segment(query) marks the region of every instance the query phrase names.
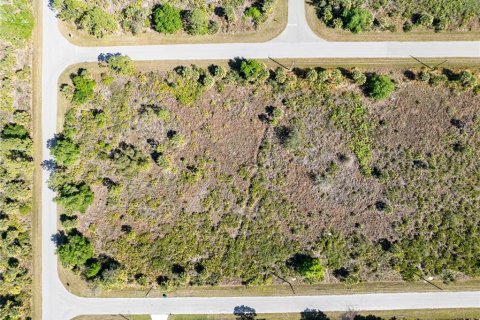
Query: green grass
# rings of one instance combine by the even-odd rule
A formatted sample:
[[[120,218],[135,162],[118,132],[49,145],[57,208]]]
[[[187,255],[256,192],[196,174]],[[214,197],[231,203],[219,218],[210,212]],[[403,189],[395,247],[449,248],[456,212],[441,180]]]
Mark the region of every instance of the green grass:
[[[16,44],[21,43],[31,38],[34,23],[34,19],[32,11],[29,5],[24,1],[14,1],[13,4],[0,5],[0,39]]]

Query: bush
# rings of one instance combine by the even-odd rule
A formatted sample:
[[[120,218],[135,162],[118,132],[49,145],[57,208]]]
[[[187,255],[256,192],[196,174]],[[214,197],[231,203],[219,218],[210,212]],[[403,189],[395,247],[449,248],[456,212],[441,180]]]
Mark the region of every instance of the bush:
[[[77,211],[83,214],[87,209],[93,202],[94,198],[94,194],[90,189],[90,187],[83,183],[79,184],[65,184],[59,187],[55,190],[57,193],[55,200],[63,206],[67,212],[73,212]]]
[[[94,94],[94,89],[96,85],[96,81],[92,79],[88,78],[87,74],[81,70],[79,70],[79,73],[73,77],[72,82],[73,80],[74,88],[73,96],[72,98],[74,103],[78,104],[82,104],[86,102],[92,98]]]
[[[467,70],[463,70],[459,75],[458,79],[462,87],[467,88],[471,88],[475,87],[477,83],[477,79],[475,75],[469,71]]]
[[[367,86],[368,94],[371,97],[376,100],[380,100],[388,98],[391,95],[395,88],[395,86],[393,82],[388,76],[384,75],[374,75],[368,82]]]
[[[122,19],[121,24],[122,28],[126,31],[128,31],[135,35],[139,33],[142,29],[145,23],[146,19],[146,12],[144,8],[136,3],[134,3],[123,9],[121,19]]]
[[[258,61],[253,59],[249,59],[241,62],[240,69],[240,73],[245,79],[250,81],[255,80],[260,77],[261,74],[266,71],[266,66],[262,63],[258,62]]]
[[[359,70],[357,69],[353,69],[351,73],[352,80],[357,84],[359,85],[363,85],[365,84],[367,79],[365,74]]]
[[[13,138],[21,139],[25,139],[29,137],[29,133],[27,129],[24,126],[13,123],[9,123],[11,124],[6,124],[1,133],[2,138],[7,139],[15,139]]]
[[[102,267],[101,263],[97,260],[93,260],[95,261],[90,261],[88,262],[84,273],[86,277],[86,278],[90,279],[93,278],[98,275]]]
[[[67,236],[67,242],[57,247],[57,252],[58,256],[61,263],[64,267],[71,268],[84,265],[87,261],[87,260],[92,258],[93,254],[93,249],[88,239],[82,235],[78,234],[71,234]]]
[[[135,67],[130,57],[123,55],[114,55],[110,57],[109,57],[107,61],[108,67],[113,71],[118,74],[127,75],[133,75],[135,72]]]
[[[298,118],[294,118],[291,122],[290,126],[280,131],[280,138],[282,145],[289,149],[296,149],[302,147],[305,143],[305,125],[302,120]]]
[[[55,145],[51,148],[51,153],[57,163],[62,166],[69,166],[75,163],[79,157],[80,153],[79,146],[69,139],[65,138],[61,138],[56,141]]]
[[[256,7],[252,7],[254,6],[247,8],[244,13],[245,18],[246,17],[250,17],[255,24],[258,24],[262,16],[262,14],[260,10]]]
[[[168,4],[165,4],[155,7],[152,13],[152,17],[155,30],[162,33],[167,34],[172,34],[177,32],[182,29],[182,22],[180,9],[179,9]]]
[[[293,259],[292,263],[295,270],[301,275],[309,282],[315,282],[322,281],[324,278],[325,270],[323,266],[318,258],[313,258],[307,255],[297,254]]]
[[[194,8],[187,16],[187,30],[189,34],[196,35],[206,35],[209,31],[209,23],[208,16],[205,10],[198,8]]]
[[[354,9],[347,11],[344,18],[344,26],[348,29],[354,33],[358,33],[370,30],[373,23],[373,17],[369,10],[358,8],[354,8]]]
[[[110,34],[114,32],[117,28],[117,23],[114,17],[106,12],[100,7],[97,6],[92,9],[85,12],[80,20],[79,25],[84,29],[90,34],[100,38],[104,37],[106,34]]]

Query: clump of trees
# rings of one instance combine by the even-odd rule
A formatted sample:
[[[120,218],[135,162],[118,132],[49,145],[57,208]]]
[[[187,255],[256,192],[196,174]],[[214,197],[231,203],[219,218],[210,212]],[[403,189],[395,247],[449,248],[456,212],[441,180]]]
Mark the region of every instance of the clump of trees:
[[[386,6],[378,2],[325,0],[314,0],[312,2],[317,12],[318,17],[328,26],[334,28],[342,28],[356,33],[373,30],[396,32],[401,29],[405,32],[409,32],[416,28],[423,28],[432,29],[436,32],[447,30],[457,31],[464,30],[477,26],[478,22],[474,17],[480,15],[480,4],[474,0],[462,0],[453,2],[421,0],[408,2],[403,1],[391,2]]]
[[[0,90],[0,237],[0,319],[28,319],[32,317],[32,270],[33,262],[31,238],[32,214],[33,173],[34,169],[31,112],[31,47],[30,42],[34,21],[33,11],[29,0],[6,1],[0,5],[0,44],[2,52],[0,62],[0,77],[1,81]]]

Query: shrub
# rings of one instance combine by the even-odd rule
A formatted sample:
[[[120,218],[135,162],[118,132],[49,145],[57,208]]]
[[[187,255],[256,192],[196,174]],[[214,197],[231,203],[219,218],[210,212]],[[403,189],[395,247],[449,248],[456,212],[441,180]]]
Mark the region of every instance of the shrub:
[[[18,139],[25,139],[29,137],[29,133],[27,129],[24,126],[13,123],[8,123],[10,124],[5,125],[1,133],[2,138],[9,139],[17,138]]]
[[[287,75],[284,68],[280,67],[278,67],[275,71],[275,75],[274,80],[279,84],[283,84],[285,83],[287,79]]]
[[[101,38],[108,34],[113,33],[117,28],[117,23],[114,17],[106,12],[100,7],[97,6],[92,9],[85,12],[79,22],[80,26],[84,29],[90,34],[96,36],[97,38]]]
[[[307,72],[306,77],[307,81],[311,82],[315,82],[318,78],[318,74],[316,70],[314,69],[309,69]]]
[[[351,75],[352,79],[355,83],[359,85],[363,85],[365,84],[367,79],[365,74],[356,68],[352,70]]]
[[[135,35],[139,33],[142,29],[145,23],[146,19],[146,12],[144,8],[136,3],[133,3],[122,10],[121,23],[122,28],[126,31],[128,31]]]
[[[258,24],[262,16],[262,14],[260,10],[256,7],[252,6],[252,7],[247,8],[244,13],[245,18],[246,17],[250,17],[255,24]]]
[[[64,207],[66,211],[71,212],[77,211],[83,214],[87,209],[93,202],[94,198],[94,194],[90,189],[85,183],[75,184],[68,183],[60,186],[56,189],[57,195],[54,199],[58,202]]]
[[[345,28],[346,28],[354,33],[358,33],[370,30],[373,23],[373,17],[369,10],[359,8],[355,8],[346,12],[344,19],[344,24]]]
[[[113,55],[108,58],[107,63],[109,68],[113,71],[118,74],[127,75],[133,75],[135,72],[135,67],[130,57],[123,55]]]
[[[79,157],[80,153],[79,146],[69,139],[67,138],[61,138],[56,140],[56,144],[52,147],[51,152],[52,155],[58,164],[62,166],[69,166],[75,163]]]
[[[57,252],[58,256],[61,263],[64,267],[71,268],[84,265],[88,259],[92,258],[93,254],[93,249],[88,239],[82,235],[78,234],[71,234],[67,236],[67,242],[57,247]]]
[[[305,126],[302,120],[298,118],[294,118],[291,122],[290,126],[280,131],[280,139],[282,144],[287,148],[292,149],[296,149],[302,147],[305,143]]]
[[[78,104],[82,104],[86,102],[92,98],[94,94],[94,89],[96,85],[95,80],[88,78],[87,74],[81,70],[79,70],[79,73],[73,77],[72,82],[73,80],[74,88],[73,96],[72,98],[74,103]]]
[[[469,71],[467,70],[463,70],[459,75],[458,79],[463,88],[471,88],[475,87],[477,83],[477,79],[475,75]]]
[[[416,24],[419,25],[427,27],[430,27],[433,23],[434,17],[428,13],[427,12],[423,12],[418,15],[418,19],[416,20]]]
[[[301,254],[297,254],[293,259],[292,263],[295,270],[301,275],[309,282],[315,282],[322,281],[324,277],[325,271],[323,266],[318,258],[313,258],[307,255]]]
[[[252,59],[248,59],[241,62],[240,69],[240,73],[245,79],[250,81],[255,80],[260,77],[261,74],[266,71],[266,66],[262,63],[256,60]]]
[[[393,82],[388,76],[384,75],[374,75],[368,82],[367,87],[368,85],[368,95],[376,100],[380,100],[388,98],[391,95],[395,88],[395,86]]]
[[[208,16],[205,10],[198,8],[194,8],[187,16],[187,30],[189,34],[196,35],[206,35],[209,31],[209,23]]]
[[[88,262],[84,273],[86,277],[86,278],[90,279],[93,278],[98,275],[102,267],[101,262],[97,260],[93,260],[95,261],[90,261]]]
[[[172,34],[177,32],[182,29],[182,22],[180,9],[179,9],[168,4],[165,4],[155,7],[152,13],[152,17],[155,30],[162,33],[167,34]]]

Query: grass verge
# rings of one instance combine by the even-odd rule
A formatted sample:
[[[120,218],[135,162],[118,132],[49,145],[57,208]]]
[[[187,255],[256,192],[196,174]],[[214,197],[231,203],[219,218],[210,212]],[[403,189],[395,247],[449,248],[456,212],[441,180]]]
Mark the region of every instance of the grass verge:
[[[395,317],[395,319],[400,320],[414,319],[423,320],[440,320],[463,319],[472,319],[477,318],[480,313],[480,309],[439,309],[429,310],[408,310],[386,311],[369,311],[355,312],[356,315],[363,315],[361,316],[373,315],[387,319]],[[239,318],[237,316],[231,315],[172,315],[167,319],[172,320],[234,320]],[[256,319],[273,320],[302,320],[301,315],[297,313],[285,313],[283,314],[259,314]],[[345,312],[326,312],[325,314],[332,320],[341,320]]]
[[[256,31],[230,34],[222,33],[211,35],[194,36],[186,34],[163,35],[152,30],[134,36],[130,35],[113,35],[98,39],[90,35],[83,30],[78,30],[75,25],[59,21],[59,29],[66,39],[72,43],[79,46],[101,46],[134,45],[164,44],[207,43],[219,43],[248,42],[252,43],[265,42],[278,36],[286,28],[288,17],[288,0],[279,0],[277,6],[272,14],[270,22],[260,26]]]
[[[391,32],[387,31],[381,32],[375,32],[375,31],[356,34],[346,30],[329,28],[319,20],[316,14],[314,6],[305,1],[306,20],[312,31],[320,38],[330,41],[352,41],[356,42],[365,41],[471,41],[480,39],[480,31],[468,32],[444,32],[436,33],[432,31],[414,31],[406,33],[402,31]]]
[[[41,114],[42,106],[41,99],[42,51],[42,1],[36,0],[33,3],[33,9],[35,17],[35,25],[32,36],[33,42],[32,81],[32,119],[33,125],[34,157],[33,194],[32,229],[33,271],[33,288],[32,315],[33,319],[42,319],[42,222],[42,213],[41,209],[42,199],[42,151]]]

